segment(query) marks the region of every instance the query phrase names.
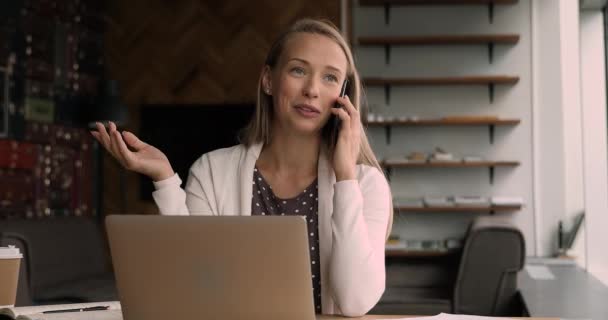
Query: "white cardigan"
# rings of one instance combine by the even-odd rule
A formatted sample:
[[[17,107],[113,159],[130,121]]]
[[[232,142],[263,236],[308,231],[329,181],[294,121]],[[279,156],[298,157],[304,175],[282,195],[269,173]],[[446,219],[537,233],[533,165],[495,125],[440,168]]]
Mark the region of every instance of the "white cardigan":
[[[389,186],[383,174],[376,168],[365,165],[357,165],[357,180],[348,180],[337,182],[331,165],[323,151],[318,160],[318,204],[322,299],[322,313],[327,314],[341,314],[347,316],[361,316],[368,312],[379,300],[385,289],[385,241],[391,217]],[[254,167],[262,148],[262,143],[247,148],[242,145],[216,150],[203,155],[191,167],[185,190],[180,188],[181,181],[177,174],[170,178],[154,183],[156,188],[153,197],[163,215],[207,214],[212,215],[251,215],[252,186]]]

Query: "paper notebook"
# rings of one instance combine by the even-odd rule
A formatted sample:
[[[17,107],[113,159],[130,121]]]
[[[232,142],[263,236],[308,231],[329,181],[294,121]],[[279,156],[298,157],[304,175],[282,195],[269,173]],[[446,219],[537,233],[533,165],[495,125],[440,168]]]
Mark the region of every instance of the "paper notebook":
[[[418,317],[411,318],[391,319],[385,319],[388,320],[444,320],[495,320],[499,319],[504,320],[508,320],[511,318],[497,317],[474,316],[470,315],[459,315],[442,313],[434,316]]]
[[[0,320],[86,320],[122,320],[122,315],[120,302],[116,301],[100,302],[92,303],[72,304],[50,305],[36,306],[20,307],[4,308],[0,309]],[[109,310],[97,311],[68,312],[54,313],[42,313],[47,311],[80,309],[100,306],[107,306]]]

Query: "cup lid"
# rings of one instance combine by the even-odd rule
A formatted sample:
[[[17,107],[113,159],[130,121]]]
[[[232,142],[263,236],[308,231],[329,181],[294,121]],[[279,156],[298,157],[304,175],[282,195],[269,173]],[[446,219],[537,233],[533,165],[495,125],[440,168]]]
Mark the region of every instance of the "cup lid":
[[[9,247],[0,247],[0,259],[8,259],[21,258],[23,257],[18,248],[12,245],[7,246]]]

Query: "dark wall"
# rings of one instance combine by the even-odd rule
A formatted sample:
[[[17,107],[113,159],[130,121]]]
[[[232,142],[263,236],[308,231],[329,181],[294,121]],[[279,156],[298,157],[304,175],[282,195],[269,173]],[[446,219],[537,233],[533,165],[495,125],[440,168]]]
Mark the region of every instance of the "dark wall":
[[[340,0],[295,0],[289,1],[261,0],[257,1],[243,0],[218,1],[212,0],[180,0],[174,1],[152,0],[112,0],[107,3],[108,10],[105,54],[109,74],[120,83],[123,100],[128,107],[129,117],[126,128],[136,133],[140,133],[141,105],[152,104],[169,106],[176,105],[252,104],[255,100],[257,82],[265,56],[276,36],[294,21],[304,17],[326,18],[340,26]],[[152,201],[139,201],[139,177],[132,173],[125,173],[126,187],[124,191],[116,187],[121,181],[121,169],[106,153],[104,169],[104,212],[109,213],[124,211],[143,213],[154,213],[158,211]],[[178,121],[170,123],[176,127],[182,124]]]

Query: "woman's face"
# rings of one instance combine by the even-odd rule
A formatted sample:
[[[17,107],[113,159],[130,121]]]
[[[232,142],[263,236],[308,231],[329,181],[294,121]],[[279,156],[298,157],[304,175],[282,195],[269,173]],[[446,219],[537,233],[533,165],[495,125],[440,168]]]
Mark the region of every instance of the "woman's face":
[[[306,33],[298,33],[288,38],[283,52],[275,68],[265,73],[264,82],[264,87],[270,89],[273,101],[276,125],[280,127],[281,131],[307,135],[312,134],[320,135],[321,130],[331,115],[330,109],[339,95],[342,83],[346,77],[347,59],[341,47],[331,39],[321,35]]]

